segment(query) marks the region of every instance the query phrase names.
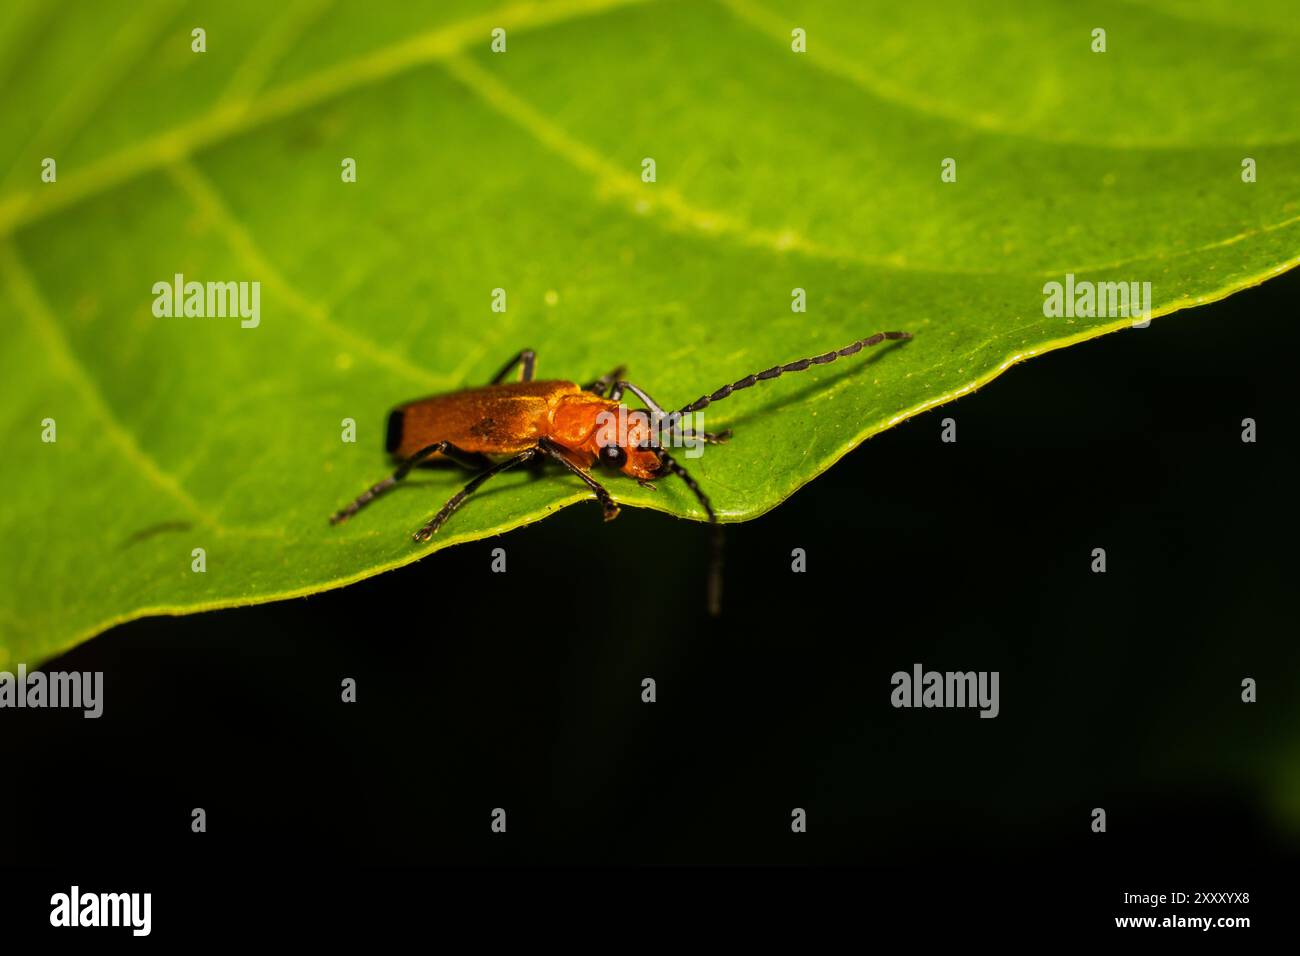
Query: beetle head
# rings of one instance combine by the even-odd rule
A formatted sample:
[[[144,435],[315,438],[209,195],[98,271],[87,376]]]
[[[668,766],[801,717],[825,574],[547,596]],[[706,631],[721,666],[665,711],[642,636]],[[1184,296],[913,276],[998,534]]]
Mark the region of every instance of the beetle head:
[[[653,442],[654,432],[648,415],[641,411],[630,411],[622,406],[618,413],[603,413],[595,435],[598,461],[606,467],[618,470],[640,481],[647,481],[662,475],[663,463]]]

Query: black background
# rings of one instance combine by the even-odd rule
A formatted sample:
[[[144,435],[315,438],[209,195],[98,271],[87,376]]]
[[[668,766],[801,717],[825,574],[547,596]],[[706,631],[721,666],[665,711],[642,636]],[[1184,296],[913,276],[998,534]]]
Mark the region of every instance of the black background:
[[[22,884],[38,895],[92,873],[164,892],[174,872],[240,873],[254,888],[328,877],[335,889],[370,883],[357,864],[851,863],[895,902],[922,896],[938,907],[971,892],[996,914],[1028,898],[1048,907],[1057,887],[1070,886],[1071,910],[1096,923],[1152,911],[1120,905],[1120,892],[1254,890],[1252,906],[1219,908],[1213,915],[1253,915],[1278,894],[1280,867],[1296,863],[1300,832],[1300,720],[1293,691],[1300,673],[1292,614],[1295,539],[1294,400],[1297,271],[1250,292],[1018,365],[982,391],[876,436],[766,517],[728,528],[725,617],[716,623],[704,616],[705,529],[634,509],[605,526],[593,502],[506,536],[442,551],[408,568],[307,600],[121,625],[47,666],[105,672],[105,715],[93,721],[65,711],[3,713],[0,862],[51,868]],[[893,710],[889,675],[918,661],[928,669],[1001,671],[1001,716],[980,720],[974,710]],[[509,572],[491,574],[489,551],[506,547]],[[490,833],[491,808],[507,809],[508,834]],[[807,809],[808,833],[790,833],[791,808]],[[1240,681],[1258,680],[1259,703],[1241,703]],[[358,703],[340,702],[342,678],[358,680]],[[208,833],[191,833],[191,808],[207,810]],[[1092,807],[1107,809],[1107,833],[1090,832]],[[1258,443],[1241,442],[1242,418],[1258,420]],[[1091,573],[1092,548],[1106,548],[1108,573]],[[946,891],[915,893],[917,878],[943,879]],[[790,572],[793,547],[807,549],[807,573]],[[657,680],[658,702],[642,703],[640,681]],[[939,441],[945,417],[957,420],[957,443]]]

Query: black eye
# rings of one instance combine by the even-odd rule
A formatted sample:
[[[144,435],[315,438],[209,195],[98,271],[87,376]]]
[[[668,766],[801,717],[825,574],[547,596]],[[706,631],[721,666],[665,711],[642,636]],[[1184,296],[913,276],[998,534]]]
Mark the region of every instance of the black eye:
[[[599,457],[602,463],[613,468],[622,468],[628,458],[625,451],[621,446],[614,444],[602,446]]]

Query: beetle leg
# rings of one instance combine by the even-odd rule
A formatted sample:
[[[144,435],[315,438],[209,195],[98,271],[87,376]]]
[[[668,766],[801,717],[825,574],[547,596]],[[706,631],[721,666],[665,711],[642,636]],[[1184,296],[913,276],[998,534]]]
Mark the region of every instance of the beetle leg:
[[[696,482],[683,467],[660,448],[658,453],[666,473],[675,474],[684,481],[697,498],[705,510],[712,527],[709,572],[707,588],[708,610],[711,617],[718,617],[721,612],[722,574],[724,551],[724,539],[722,526],[719,522],[708,498]]]
[[[469,467],[479,467],[472,454],[465,452],[444,441],[424,447],[402,462],[390,476],[370,487],[349,505],[334,514],[330,519],[330,524],[336,524],[346,520],[377,497],[385,493],[407,476],[412,469],[435,454],[443,454],[452,460]]]
[[[625,366],[620,365],[600,378],[591,383],[581,386],[584,391],[592,392],[597,395],[603,396],[607,388],[624,374],[626,370]]]
[[[440,452],[444,457],[458,465],[472,472],[477,472],[491,466],[492,460],[485,454],[469,452],[463,450],[447,442],[442,442],[443,447]]]
[[[659,448],[658,455],[664,470],[661,474],[673,473],[682,479],[693,493],[704,509],[710,523],[717,524],[717,518],[708,498],[686,469],[664,451]]]
[[[464,500],[489,478],[515,465],[531,459],[537,452],[538,448],[530,448],[511,458],[494,465],[478,474],[450,499],[446,503],[435,516],[413,535],[413,540],[418,542],[427,540],[438,531],[442,524],[460,507]]]
[[[602,508],[605,521],[613,520],[619,514],[619,507],[605,488],[601,485],[585,471],[569,459],[558,445],[543,437],[539,443],[539,449],[545,454],[558,461],[581,479],[594,493]]]
[[[724,537],[723,527],[719,524],[714,524],[712,530],[709,575],[707,586],[707,606],[709,615],[715,618],[721,616],[721,602],[723,583]]]
[[[728,429],[718,433],[713,433],[705,432],[701,433],[705,443],[710,444],[725,444],[732,436],[732,431]]]
[[[519,381],[526,382],[533,381],[536,353],[530,349],[524,349],[510,360],[492,379],[489,384],[494,385],[501,383],[517,365],[522,366]]]

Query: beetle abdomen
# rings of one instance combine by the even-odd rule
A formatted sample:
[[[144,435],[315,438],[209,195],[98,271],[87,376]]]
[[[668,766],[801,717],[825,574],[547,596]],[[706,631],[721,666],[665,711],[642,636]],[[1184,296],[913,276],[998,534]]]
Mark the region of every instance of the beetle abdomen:
[[[403,422],[405,414],[403,409],[399,408],[390,412],[387,422],[385,451],[391,454],[395,452],[401,444],[403,432]]]
[[[579,385],[567,382],[551,381],[501,384],[420,399],[397,407],[389,414],[386,445],[389,452],[399,457],[407,457],[430,445],[445,441],[466,452],[486,454],[513,454],[536,445],[540,437],[550,432],[550,411],[564,395],[580,393]]]

